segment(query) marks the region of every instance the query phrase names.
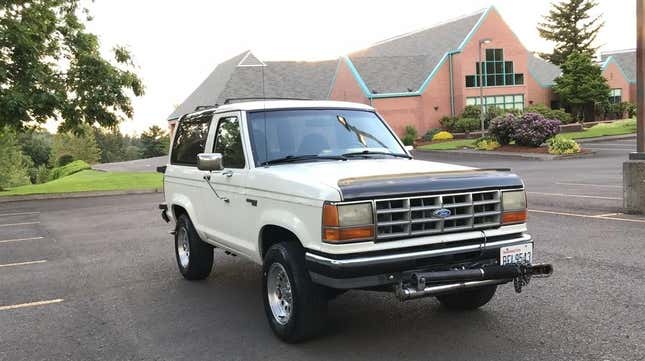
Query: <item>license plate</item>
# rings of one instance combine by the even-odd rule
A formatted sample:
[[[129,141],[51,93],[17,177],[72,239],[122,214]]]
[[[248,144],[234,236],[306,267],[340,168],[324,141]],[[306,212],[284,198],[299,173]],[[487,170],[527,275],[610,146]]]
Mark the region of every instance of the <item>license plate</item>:
[[[504,265],[511,264],[521,263],[525,262],[530,263],[532,262],[532,253],[533,243],[528,243],[522,245],[503,247],[500,250],[500,265]]]

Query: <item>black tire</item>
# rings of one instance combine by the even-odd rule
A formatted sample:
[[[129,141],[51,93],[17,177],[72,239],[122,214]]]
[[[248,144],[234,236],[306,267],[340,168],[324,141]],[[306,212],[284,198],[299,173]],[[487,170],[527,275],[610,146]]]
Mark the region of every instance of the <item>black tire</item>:
[[[271,328],[278,338],[289,343],[300,342],[318,335],[324,329],[327,310],[327,301],[323,287],[313,283],[306,269],[304,259],[304,252],[301,246],[294,242],[283,242],[271,246],[264,257],[262,284],[262,294],[266,316]],[[279,272],[284,271],[289,281],[291,299],[289,315],[287,319],[282,318],[280,322],[272,311],[268,289],[269,274],[273,264]],[[283,297],[279,297],[281,302]]]
[[[204,242],[197,233],[190,219],[186,214],[182,214],[178,218],[175,231],[175,252],[177,264],[180,272],[185,279],[192,280],[201,280],[207,278],[211,271],[213,264],[213,246]],[[180,244],[183,248],[184,241],[184,233],[187,238],[188,254],[184,254],[180,256]]]
[[[459,292],[450,294],[436,296],[442,305],[447,308],[453,310],[473,310],[483,306],[491,300],[496,292],[497,286],[493,285]]]

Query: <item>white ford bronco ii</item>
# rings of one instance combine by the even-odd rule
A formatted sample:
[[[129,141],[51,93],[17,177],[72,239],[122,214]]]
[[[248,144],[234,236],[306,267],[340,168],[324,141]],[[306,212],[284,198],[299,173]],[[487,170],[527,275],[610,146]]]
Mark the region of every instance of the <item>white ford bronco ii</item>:
[[[475,309],[490,301],[499,285],[512,282],[519,293],[532,276],[548,276],[553,272],[549,264],[533,265],[533,240],[526,232],[526,199],[522,179],[506,170],[477,169],[455,165],[415,160],[383,119],[370,106],[345,102],[284,100],[235,103],[187,114],[179,120],[173,141],[164,179],[165,203],[160,205],[164,220],[175,223],[175,250],[179,271],[188,280],[206,279],[212,268],[214,247],[244,257],[262,266],[262,297],[269,324],[279,338],[290,343],[314,336],[323,328],[327,301],[349,289],[392,291],[401,301],[433,295],[449,309]]]

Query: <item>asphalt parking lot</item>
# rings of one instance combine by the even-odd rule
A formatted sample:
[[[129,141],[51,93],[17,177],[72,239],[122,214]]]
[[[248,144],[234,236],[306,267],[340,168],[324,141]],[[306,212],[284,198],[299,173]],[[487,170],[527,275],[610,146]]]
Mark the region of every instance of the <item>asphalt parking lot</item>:
[[[592,158],[546,161],[470,158],[466,156],[417,154],[418,158],[485,167],[509,167],[524,177],[529,192],[530,230],[536,240],[536,260],[553,263],[556,273],[550,280],[535,280],[519,295],[509,285],[501,288],[492,302],[478,311],[462,313],[445,311],[433,298],[400,303],[392,295],[372,292],[349,292],[330,303],[329,331],[324,337],[299,345],[287,345],[276,340],[267,326],[260,297],[260,268],[249,262],[216,252],[214,272],[205,282],[185,282],[176,269],[169,226],[160,219],[156,206],[162,196],[157,194],[0,203],[0,360],[112,360],[205,360],[526,360],[645,360],[645,217],[621,214],[622,163],[633,148],[634,140],[587,144],[598,153]]]

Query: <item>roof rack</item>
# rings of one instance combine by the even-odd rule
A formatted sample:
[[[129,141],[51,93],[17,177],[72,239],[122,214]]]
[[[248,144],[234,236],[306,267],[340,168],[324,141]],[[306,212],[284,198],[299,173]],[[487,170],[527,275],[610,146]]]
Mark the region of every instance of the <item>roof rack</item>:
[[[194,112],[203,110],[207,109],[216,108],[219,106],[216,104],[214,105],[200,105],[195,107],[193,111]]]
[[[304,98],[282,97],[239,97],[237,98],[227,98],[224,102],[224,104],[230,104],[234,102],[254,101],[273,100],[313,100],[309,98]]]

